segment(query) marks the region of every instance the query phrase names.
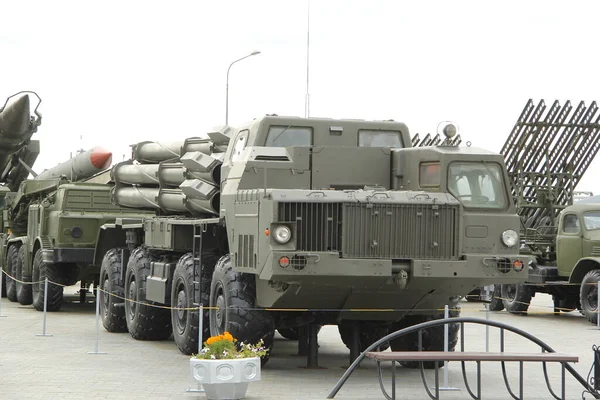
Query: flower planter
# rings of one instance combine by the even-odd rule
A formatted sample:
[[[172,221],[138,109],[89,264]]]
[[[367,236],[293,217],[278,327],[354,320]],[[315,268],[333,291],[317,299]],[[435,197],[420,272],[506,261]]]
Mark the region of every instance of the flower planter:
[[[193,381],[201,383],[205,391],[206,397],[210,400],[226,400],[242,399],[245,397],[249,382],[261,380],[261,364],[260,357],[254,357],[252,358],[228,359],[204,359],[190,358],[190,368]]]

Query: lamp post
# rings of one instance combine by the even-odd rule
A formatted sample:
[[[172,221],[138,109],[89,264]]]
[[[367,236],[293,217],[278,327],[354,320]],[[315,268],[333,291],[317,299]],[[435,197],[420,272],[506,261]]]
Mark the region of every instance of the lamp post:
[[[228,91],[229,73],[231,68],[235,63],[240,61],[251,56],[257,55],[260,54],[260,51],[253,51],[253,52],[247,55],[232,62],[229,66],[227,71],[226,90],[226,126],[228,123]]]

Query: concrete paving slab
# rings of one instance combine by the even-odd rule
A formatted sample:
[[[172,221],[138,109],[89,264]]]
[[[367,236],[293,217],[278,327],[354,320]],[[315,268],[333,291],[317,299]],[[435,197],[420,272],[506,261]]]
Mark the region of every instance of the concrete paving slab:
[[[0,399],[206,399],[203,394],[185,392],[191,384],[189,380],[189,357],[180,353],[172,340],[154,342],[136,341],[127,333],[108,333],[100,326],[98,350],[107,354],[87,354],[96,350],[95,307],[93,301],[79,305],[74,291],[68,291],[67,300],[62,311],[47,314],[46,333],[53,336],[41,337],[43,313],[2,299],[2,314],[7,316],[0,319]],[[262,380],[250,384],[246,399],[325,399],[348,365],[348,351],[342,343],[335,326],[325,326],[319,334],[319,363],[322,369],[305,369],[306,358],[296,356],[297,342],[284,339],[277,335],[272,357],[262,371]],[[600,333],[576,311],[553,316],[551,298],[539,293],[534,299],[529,316],[515,316],[503,311],[489,314],[490,319],[514,325],[539,337],[557,351],[579,356],[581,361],[575,367],[585,378],[593,362],[592,345],[600,343]],[[335,399],[383,399],[377,379],[375,362],[368,360],[351,377]],[[418,370],[398,368],[397,399],[427,399]],[[483,397],[487,399],[507,399],[499,363],[482,364]],[[525,399],[549,399],[540,364],[526,364]],[[462,381],[460,363],[450,363],[448,373],[450,386],[460,387],[460,391],[442,392],[442,399],[469,399]],[[468,351],[485,351],[486,332],[483,326],[467,326],[465,332]],[[509,334],[506,338],[506,351],[540,351],[537,346]],[[483,304],[463,302],[462,316],[485,317]],[[583,388],[571,377],[567,375],[567,399],[581,399]],[[499,350],[499,331],[489,329],[489,351]],[[560,367],[552,364],[548,366],[555,388],[559,391]],[[511,383],[517,389],[518,363],[509,363],[508,367]],[[467,368],[471,382],[475,385],[475,367],[473,362]],[[384,367],[385,376],[390,378],[390,367]],[[427,371],[427,376],[432,379],[434,371]]]

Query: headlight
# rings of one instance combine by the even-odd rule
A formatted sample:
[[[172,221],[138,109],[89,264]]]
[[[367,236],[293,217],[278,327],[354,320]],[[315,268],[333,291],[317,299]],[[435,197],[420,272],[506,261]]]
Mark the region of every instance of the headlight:
[[[288,243],[291,239],[292,234],[290,228],[284,225],[278,225],[273,231],[273,238],[277,243],[282,244]]]
[[[507,230],[502,233],[502,240],[504,244],[508,247],[512,247],[516,245],[518,243],[519,237],[517,232],[513,230]]]

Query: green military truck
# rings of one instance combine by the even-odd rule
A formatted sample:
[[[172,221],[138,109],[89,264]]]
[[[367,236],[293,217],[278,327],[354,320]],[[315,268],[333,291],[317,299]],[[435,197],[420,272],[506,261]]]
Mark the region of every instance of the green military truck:
[[[502,291],[508,310],[514,313],[525,313],[528,309],[530,301],[536,292],[550,293],[554,297],[556,311],[566,312],[580,309],[582,314],[592,323],[597,324],[598,290],[597,284],[600,279],[600,203],[588,203],[584,204],[575,204],[564,209],[559,217],[555,242],[556,254],[556,260],[533,259],[530,265],[529,277],[526,283],[515,285],[502,285]]]
[[[486,291],[491,309],[497,311],[504,309],[515,314],[526,314],[532,298],[539,292],[553,295],[555,313],[577,309],[591,322],[597,323],[597,285],[593,284],[600,277],[599,250],[596,228],[600,228],[597,218],[600,214],[600,204],[574,204],[575,190],[600,148],[600,117],[596,115],[598,108],[595,101],[588,108],[582,101],[574,108],[569,100],[562,105],[556,100],[549,108],[542,99],[536,106],[531,99],[526,104],[501,151],[506,163],[511,190],[521,222],[520,243],[522,257],[528,259],[529,280],[520,284],[494,284]]]
[[[298,331],[301,327],[335,324],[350,351],[362,349],[392,330],[441,316],[445,305],[455,308],[458,298],[477,286],[495,282],[517,283],[528,277],[519,252],[519,225],[502,156],[484,150],[453,145],[454,125],[443,128],[448,137],[440,146],[413,147],[406,124],[398,122],[285,117],[268,115],[242,126],[217,128],[203,138],[190,138],[178,143],[143,142],[133,146],[133,159],[113,166],[112,202],[121,206],[156,211],[156,217],[125,219],[104,226],[97,242],[95,265],[100,263],[100,306],[104,327],[110,331],[128,331],[135,339],[158,340],[173,336],[180,351],[187,354],[198,352],[199,321],[198,304],[211,307],[204,312],[202,338],[228,331],[241,341],[255,342],[261,339],[271,348],[275,330]],[[425,338],[424,349],[443,349],[443,328]],[[416,349],[417,341],[410,339],[391,343],[392,349]],[[458,326],[450,330],[450,349],[456,344]]]
[[[4,261],[5,271],[17,280],[6,279],[6,290],[8,299],[24,305],[32,304],[38,310],[44,310],[44,279],[48,278],[49,282],[58,284],[49,284],[46,308],[50,311],[60,310],[63,298],[63,285],[70,286],[80,281],[83,297],[90,283],[98,282],[99,266],[93,266],[95,246],[99,230],[103,224],[114,221],[118,217],[132,216],[139,217],[145,213],[121,208],[112,204],[109,195],[111,185],[94,183],[72,182],[64,177],[52,179],[35,179],[23,181],[17,192],[1,192],[5,195],[3,207],[3,232],[0,236],[0,259]]]

